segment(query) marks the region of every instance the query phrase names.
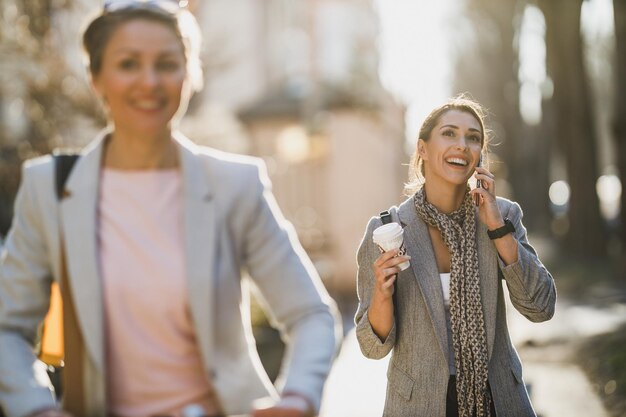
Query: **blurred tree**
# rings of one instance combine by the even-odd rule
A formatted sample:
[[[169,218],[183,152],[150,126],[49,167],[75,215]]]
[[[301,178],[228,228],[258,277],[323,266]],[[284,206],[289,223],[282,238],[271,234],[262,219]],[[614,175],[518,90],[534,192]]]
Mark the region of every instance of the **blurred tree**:
[[[74,0],[1,0],[0,8],[0,100],[0,235],[4,235],[10,226],[13,202],[20,179],[20,165],[24,159],[48,152],[53,148],[62,144],[61,133],[71,125],[73,116],[83,113],[98,120],[98,107],[87,91],[81,91],[73,74],[66,64],[62,45],[57,44],[59,37],[55,35],[54,30],[64,30],[50,26],[55,13],[72,7]]]
[[[626,2],[623,0],[614,0],[613,4],[614,10],[615,33],[616,81],[615,108],[613,125],[615,142],[617,154],[617,163],[620,179],[622,183],[620,226],[619,234],[621,239],[623,252],[626,252],[626,140]]]
[[[455,90],[459,92],[470,91],[475,98],[490,110],[489,124],[494,134],[493,151],[503,164],[492,164],[490,168],[500,178],[510,182],[512,195],[524,208],[526,225],[531,229],[546,230],[550,220],[549,202],[547,194],[549,183],[548,171],[550,152],[550,143],[542,133],[542,126],[532,127],[525,124],[520,115],[519,100],[519,60],[518,56],[519,32],[526,1],[514,0],[467,0],[464,14],[468,19],[470,37],[463,33],[462,39],[458,39],[458,58],[455,77]]]
[[[547,67],[554,84],[553,107],[555,121],[555,138],[561,151],[565,157],[568,180],[570,187],[570,196],[568,212],[569,227],[564,243],[570,255],[580,258],[599,257],[606,255],[606,235],[599,208],[599,203],[596,187],[598,176],[597,145],[589,86],[584,64],[580,20],[583,0],[539,0],[539,5],[545,17],[546,29]]]

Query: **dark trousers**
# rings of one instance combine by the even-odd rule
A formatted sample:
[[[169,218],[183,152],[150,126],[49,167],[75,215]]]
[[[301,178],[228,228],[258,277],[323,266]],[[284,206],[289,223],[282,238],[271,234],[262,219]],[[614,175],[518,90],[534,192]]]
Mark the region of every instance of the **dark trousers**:
[[[446,417],[459,417],[457,399],[456,383],[456,379],[454,375],[451,375],[448,384],[446,402]],[[496,417],[496,414],[493,401],[492,400],[490,405],[491,413],[491,417]],[[489,385],[488,388],[491,392]]]

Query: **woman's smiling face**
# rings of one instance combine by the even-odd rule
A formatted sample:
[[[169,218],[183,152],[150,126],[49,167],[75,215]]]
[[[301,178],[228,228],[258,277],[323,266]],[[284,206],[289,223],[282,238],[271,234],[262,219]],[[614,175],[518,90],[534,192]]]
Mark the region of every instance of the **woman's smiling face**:
[[[418,151],[424,162],[425,177],[428,182],[444,182],[456,185],[465,185],[473,173],[479,161],[483,143],[483,132],[480,123],[471,113],[459,110],[453,109],[442,114],[438,122],[431,132],[430,137],[426,140],[418,139]]]
[[[135,19],[124,23],[114,32],[104,50],[101,69],[93,78],[94,87],[104,100],[116,129],[138,134],[154,134],[169,129],[170,123],[180,106],[187,74],[185,54],[182,42],[172,30],[161,23],[145,19]]]

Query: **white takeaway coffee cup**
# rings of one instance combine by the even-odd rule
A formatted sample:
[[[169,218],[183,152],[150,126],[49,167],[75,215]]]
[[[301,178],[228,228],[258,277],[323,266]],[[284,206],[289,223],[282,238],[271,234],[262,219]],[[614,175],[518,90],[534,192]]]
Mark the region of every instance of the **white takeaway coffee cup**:
[[[393,222],[391,223],[385,224],[377,228],[373,232],[373,240],[383,252],[395,249],[399,249],[399,255],[406,255],[406,249],[404,244],[403,229],[398,223]],[[410,266],[410,262],[406,261],[398,265],[402,272]]]

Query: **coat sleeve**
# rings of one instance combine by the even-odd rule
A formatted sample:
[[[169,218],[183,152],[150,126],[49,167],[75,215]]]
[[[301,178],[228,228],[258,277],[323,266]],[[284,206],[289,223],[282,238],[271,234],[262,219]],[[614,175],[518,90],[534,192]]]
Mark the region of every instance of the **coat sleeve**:
[[[518,261],[507,266],[498,258],[500,269],[507,285],[512,303],[519,312],[533,322],[542,322],[550,319],[554,314],[556,302],[556,287],[552,276],[541,262],[535,250],[528,241],[526,230],[522,222],[523,213],[518,203],[512,203],[505,216],[509,218],[515,227],[514,237],[518,242]]]
[[[271,191],[271,184],[263,164],[259,163],[258,168],[249,179],[251,190],[245,198],[249,199],[249,207],[243,218],[247,218],[244,247],[244,261],[249,273],[259,290],[273,325],[279,329],[287,345],[287,352],[279,378],[282,391],[298,393],[310,400],[315,409],[319,411],[324,383],[329,373],[341,339],[341,328],[337,307],[326,291],[312,263],[301,246],[293,228],[284,218]]]
[[[361,350],[365,357],[373,359],[380,359],[386,356],[394,346],[396,338],[396,326],[395,319],[391,330],[385,341],[382,341],[374,332],[368,317],[368,311],[375,282],[375,278],[372,269],[373,264],[380,254],[378,249],[372,240],[372,233],[374,229],[382,224],[381,220],[376,217],[369,221],[365,234],[362,240],[357,253],[357,294],[359,302],[355,319],[357,339]]]
[[[13,222],[0,261],[0,402],[7,416],[25,416],[39,409],[56,407],[51,385],[43,364],[37,360],[33,352],[39,327],[44,318],[49,306],[51,278],[48,251],[39,210],[42,206],[35,188],[35,179],[27,167],[22,173],[22,181],[16,197]]]

